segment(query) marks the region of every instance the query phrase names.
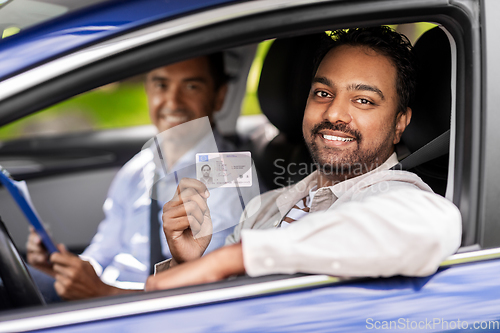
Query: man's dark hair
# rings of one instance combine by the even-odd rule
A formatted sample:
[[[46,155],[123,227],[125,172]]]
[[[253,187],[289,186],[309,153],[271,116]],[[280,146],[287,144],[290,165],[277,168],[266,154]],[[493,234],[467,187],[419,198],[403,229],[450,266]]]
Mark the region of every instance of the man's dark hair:
[[[206,167],[210,168],[209,169],[209,171],[211,171],[211,167],[207,164],[206,164],[202,166],[201,169],[202,170]]]
[[[224,55],[223,51],[207,55],[207,58],[209,63],[209,67],[210,73],[214,81],[215,90],[218,90],[222,86],[228,82],[229,78],[225,71],[225,66]]]
[[[406,36],[397,32],[386,26],[363,28],[357,28],[346,30],[341,29],[334,31],[329,35],[325,35],[323,42],[322,42],[315,62],[313,76],[315,74],[321,62],[326,54],[331,50],[342,45],[357,46],[366,46],[383,55],[387,56],[392,62],[396,68],[397,73],[396,88],[399,97],[398,108],[398,113],[405,113],[415,93],[416,79],[415,58],[411,44]]]

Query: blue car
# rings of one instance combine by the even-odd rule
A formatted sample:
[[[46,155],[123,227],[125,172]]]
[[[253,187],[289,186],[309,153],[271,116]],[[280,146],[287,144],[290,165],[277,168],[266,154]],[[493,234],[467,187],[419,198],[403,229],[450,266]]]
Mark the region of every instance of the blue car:
[[[228,97],[216,120],[221,132],[242,149],[251,150],[262,188],[272,189],[294,183],[305,175],[283,165],[311,164],[301,136],[301,123],[310,80],[311,64],[316,38],[325,31],[360,26],[389,25],[411,38],[420,61],[417,101],[412,107],[414,115],[397,153],[415,158],[407,167],[427,182],[435,192],[448,198],[460,209],[463,222],[462,244],[458,252],[442,263],[438,272],[428,277],[350,278],[306,274],[241,277],[198,286],[46,305],[23,265],[28,228],[24,217],[6,190],[0,187],[0,215],[5,225],[0,226],[0,332],[258,332],[463,331],[500,332],[500,172],[497,167],[500,160],[500,115],[495,95],[500,93],[500,2],[496,0],[263,0],[247,1],[225,0],[0,0],[0,163],[15,179],[27,181],[34,204],[45,221],[49,221],[52,236],[76,254],[88,245],[102,217],[102,207],[110,183],[117,171],[155,133],[148,121],[144,98],[140,88],[142,74],[165,64],[224,50],[231,78]],[[282,166],[271,163],[281,158]]]

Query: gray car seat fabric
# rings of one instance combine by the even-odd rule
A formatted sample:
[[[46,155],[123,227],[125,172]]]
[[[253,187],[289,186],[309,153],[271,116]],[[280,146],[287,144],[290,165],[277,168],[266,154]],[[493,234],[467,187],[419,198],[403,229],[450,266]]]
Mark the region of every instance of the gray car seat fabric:
[[[313,67],[313,61],[321,34],[316,34],[276,40],[270,48],[264,62],[258,89],[258,96],[262,111],[268,118],[273,125],[281,132],[255,155],[254,161],[261,172],[265,182],[269,188],[275,188],[292,184],[300,180],[313,171],[313,163],[304,141],[302,131],[302,120],[311,83]]]
[[[437,26],[422,35],[415,44],[414,49],[418,65],[416,94],[414,100],[410,106],[413,112],[411,122],[403,134],[402,141],[410,152],[414,152],[443,133],[450,129],[451,111],[451,51],[450,44],[445,32]],[[449,154],[440,157],[418,166],[410,170],[420,176],[436,193],[444,195],[446,190],[446,184],[448,173],[448,164]]]

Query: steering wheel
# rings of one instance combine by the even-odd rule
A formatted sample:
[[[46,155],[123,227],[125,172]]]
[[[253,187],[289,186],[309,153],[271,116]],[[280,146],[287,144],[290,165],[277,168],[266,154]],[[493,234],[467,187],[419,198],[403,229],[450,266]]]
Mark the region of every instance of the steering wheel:
[[[4,288],[10,301],[12,306],[17,308],[22,307],[40,305],[45,305],[45,302],[38,288],[31,277],[24,262],[16,248],[3,222],[0,217],[0,276],[3,282]]]

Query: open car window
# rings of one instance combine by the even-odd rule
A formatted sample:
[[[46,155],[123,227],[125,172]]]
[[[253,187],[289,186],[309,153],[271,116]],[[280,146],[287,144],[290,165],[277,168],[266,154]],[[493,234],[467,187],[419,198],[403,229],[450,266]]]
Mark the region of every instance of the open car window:
[[[34,202],[57,241],[65,244],[76,253],[81,253],[96,232],[99,222],[104,219],[102,209],[108,188],[118,168],[134,156],[142,146],[156,132],[148,116],[148,107],[144,83],[146,74],[141,74],[96,88],[18,120],[0,128],[0,142],[4,142],[0,154],[0,164],[17,179],[27,179],[31,189]],[[251,151],[261,178],[260,182],[264,189],[280,188],[293,184],[314,170],[314,164],[308,159],[291,159],[286,155],[270,155],[266,152],[276,150],[271,143],[281,132],[262,112],[258,89],[261,82],[261,74],[267,55],[275,39],[262,41],[256,48],[255,44],[225,51],[227,70],[232,78],[227,104],[216,116],[218,127],[225,136],[236,144],[237,148]],[[24,253],[27,236],[26,226],[18,222],[24,219],[20,211],[7,209],[13,202],[4,191],[4,210],[11,211],[5,218],[19,249]],[[424,22],[412,24],[392,25],[395,29],[408,35],[413,44],[429,29],[436,28],[435,24]],[[68,203],[57,211],[52,210],[63,195]],[[304,105],[294,106],[301,119]],[[407,155],[410,151],[403,143],[398,149]],[[80,208],[75,208],[79,202],[87,202]],[[446,184],[439,190],[445,195]],[[261,94],[265,104],[268,96]],[[87,190],[81,191],[84,182]],[[300,119],[294,126],[300,127]],[[261,90],[267,89],[264,82]],[[271,120],[275,110],[271,109]],[[285,143],[289,146],[297,143]],[[75,218],[75,209],[79,212]],[[264,109],[269,112],[267,104]],[[309,84],[305,79],[305,87]]]
[[[7,141],[31,137],[50,136],[120,128],[135,126],[150,125],[146,98],[144,91],[144,76],[138,76],[128,80],[112,83],[75,97],[3,127],[0,131],[0,141]]]

